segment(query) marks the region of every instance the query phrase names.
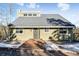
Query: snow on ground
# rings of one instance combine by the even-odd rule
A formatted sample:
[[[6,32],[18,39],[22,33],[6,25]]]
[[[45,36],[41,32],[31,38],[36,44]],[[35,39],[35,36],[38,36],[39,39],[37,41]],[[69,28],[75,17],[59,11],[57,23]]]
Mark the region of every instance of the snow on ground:
[[[75,44],[70,43],[72,44],[68,44],[58,45],[61,47],[68,50],[76,52],[79,52],[79,43],[73,43]]]
[[[11,43],[0,42],[0,48],[18,48],[25,42],[20,42],[16,44],[14,43],[15,44]]]
[[[44,45],[47,51],[48,50],[59,50],[59,48],[56,44],[49,41],[47,41],[45,45]]]

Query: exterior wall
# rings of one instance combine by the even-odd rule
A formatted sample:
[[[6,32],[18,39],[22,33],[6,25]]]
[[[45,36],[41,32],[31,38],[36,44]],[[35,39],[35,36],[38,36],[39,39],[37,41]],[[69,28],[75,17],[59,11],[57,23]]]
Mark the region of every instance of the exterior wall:
[[[58,40],[58,38],[53,35],[57,35],[58,32],[57,29],[48,29],[48,32],[45,32],[45,29],[41,29],[40,32],[40,38],[46,40],[48,40],[50,36],[51,37],[52,37],[53,40]]]
[[[33,37],[32,29],[22,29],[23,31],[23,33],[16,33],[16,29],[15,28],[13,32],[16,34],[16,37],[18,40],[25,41],[29,39],[32,39]]]
[[[40,36],[39,34],[40,39],[47,40],[49,40],[49,37],[52,37],[52,40],[56,40],[55,41],[59,40],[59,36],[60,32],[59,34],[59,29],[48,29],[48,31],[44,31],[47,29],[40,29]],[[16,33],[16,29],[15,28],[13,32],[17,34],[15,35],[18,37],[16,37],[18,40],[25,41],[29,39],[34,39],[34,31],[33,30],[35,29],[22,29],[23,31],[23,33]],[[69,30],[69,32],[70,32],[70,31]]]
[[[33,33],[33,29],[22,29],[23,31],[23,33],[16,33],[16,29],[14,29],[13,32],[14,33],[16,34],[16,37],[18,40],[25,41],[29,39],[33,39],[34,38],[33,35],[34,37]],[[45,29],[40,29],[40,39],[47,40],[48,40],[50,36],[54,39],[57,40],[59,39],[54,37],[53,38],[54,34],[58,33],[57,32],[53,34],[52,33],[58,29],[48,29],[48,32],[45,32]]]

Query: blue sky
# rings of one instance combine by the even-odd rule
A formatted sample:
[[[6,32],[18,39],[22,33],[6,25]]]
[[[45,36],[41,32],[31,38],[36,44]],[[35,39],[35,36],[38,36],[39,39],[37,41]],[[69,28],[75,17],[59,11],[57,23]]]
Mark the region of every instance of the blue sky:
[[[79,26],[79,3],[30,3],[32,4],[28,3],[16,3],[9,5],[11,4],[5,3],[0,3],[0,22],[2,23],[6,23],[6,20],[4,19],[10,19],[8,18],[11,17],[11,22],[15,20],[16,19],[16,15],[17,11],[21,9],[22,10],[38,10],[42,12],[42,13],[46,13],[59,14],[61,15],[68,20],[77,26]],[[9,6],[11,6],[12,10],[11,16],[10,16],[9,15],[9,11],[8,13],[9,9]],[[9,22],[10,20],[7,21]],[[2,16],[1,17],[1,15],[2,15]],[[3,20],[2,21],[2,19],[3,19]]]

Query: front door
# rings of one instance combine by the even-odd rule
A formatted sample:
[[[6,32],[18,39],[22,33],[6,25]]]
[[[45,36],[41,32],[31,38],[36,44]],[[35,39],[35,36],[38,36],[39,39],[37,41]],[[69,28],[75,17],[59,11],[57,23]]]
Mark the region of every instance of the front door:
[[[40,30],[38,29],[33,29],[33,35],[34,39],[40,39]]]

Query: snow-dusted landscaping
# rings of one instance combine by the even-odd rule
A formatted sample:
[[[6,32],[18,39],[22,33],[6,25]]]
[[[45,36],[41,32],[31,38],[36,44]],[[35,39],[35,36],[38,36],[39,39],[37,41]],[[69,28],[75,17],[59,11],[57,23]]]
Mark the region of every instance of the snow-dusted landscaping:
[[[68,50],[76,52],[79,52],[79,43],[70,43],[72,44],[68,44],[58,45],[61,47]]]
[[[0,42],[0,48],[18,48],[25,42],[12,42],[8,43],[4,42]]]
[[[48,40],[44,46],[46,49],[47,50],[59,50],[59,48],[56,44],[49,41]]]

